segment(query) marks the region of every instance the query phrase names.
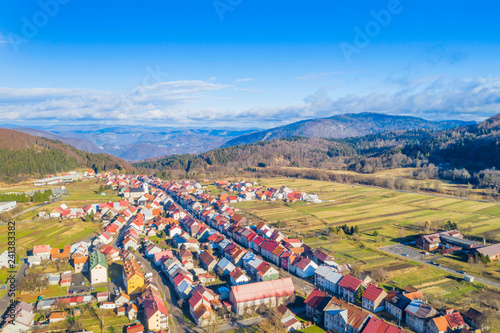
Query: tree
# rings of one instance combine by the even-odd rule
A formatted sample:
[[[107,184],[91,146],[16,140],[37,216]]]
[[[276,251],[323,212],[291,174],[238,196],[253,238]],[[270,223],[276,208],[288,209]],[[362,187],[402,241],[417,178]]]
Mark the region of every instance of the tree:
[[[20,281],[18,286],[20,291],[29,292],[33,292],[38,290],[38,292],[48,287],[48,279],[42,277],[41,271],[33,269],[28,272]]]
[[[75,317],[70,317],[66,320],[65,324],[66,328],[69,332],[73,332],[82,331],[84,327],[83,326],[82,322],[80,321]]]
[[[356,293],[355,298],[355,299],[358,304],[362,304],[362,297],[365,290],[365,287],[362,285],[360,285]]]
[[[375,237],[379,235],[378,231],[376,229],[373,233],[373,237],[374,235]]]
[[[338,231],[337,236],[342,239],[345,237],[345,234],[343,229],[341,227]]]

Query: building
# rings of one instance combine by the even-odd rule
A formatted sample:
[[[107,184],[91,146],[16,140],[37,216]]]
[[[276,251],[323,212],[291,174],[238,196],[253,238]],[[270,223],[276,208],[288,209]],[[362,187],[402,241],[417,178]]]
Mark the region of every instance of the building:
[[[72,259],[73,263],[73,268],[74,266],[75,273],[79,273],[86,269],[85,268],[85,267],[88,261],[88,256],[78,256]]]
[[[205,250],[206,251],[201,252],[199,256],[199,261],[202,267],[206,269],[208,271],[213,271],[215,267],[217,264],[217,259],[210,252]]]
[[[93,251],[90,256],[89,266],[90,276],[90,284],[96,284],[105,283],[108,281],[108,277],[107,270],[108,266],[106,260],[105,255],[97,251]]]
[[[362,284],[361,280],[351,276],[352,275],[345,275],[340,281],[338,284],[338,293],[340,297],[346,300],[351,303],[355,303],[356,301],[356,293],[359,288]]]
[[[415,243],[418,248],[423,249],[430,252],[440,249],[444,249],[455,248],[461,250],[468,251],[482,246],[482,244],[477,242],[464,239],[462,234],[456,230],[451,230],[449,231],[445,231],[433,233],[431,234],[421,235],[416,239]]]
[[[433,318],[428,321],[426,331],[428,333],[444,333],[454,331],[459,331],[467,327],[467,325],[461,315],[457,312],[453,312],[453,310],[448,311],[448,313],[443,316]]]
[[[314,289],[308,296],[303,303],[306,305],[306,315],[310,318],[312,318],[315,323],[320,324],[323,322],[324,316],[324,309],[331,299],[332,298],[318,289]]]
[[[49,260],[50,258],[50,253],[51,249],[50,245],[36,245],[38,246],[34,246],[32,251],[32,255],[40,257],[41,260]]]
[[[9,311],[9,315],[5,319],[5,323],[2,329],[4,333],[5,332],[24,332],[29,330],[34,323],[35,314],[33,313],[34,307],[31,305],[22,301],[16,304],[13,311]]]
[[[482,255],[487,256],[492,260],[499,260],[500,258],[500,243],[492,245],[478,248],[475,251]]]
[[[366,325],[362,333],[404,333],[406,332],[394,326],[389,324],[384,321],[374,317],[372,317]]]
[[[333,297],[324,309],[324,325],[327,330],[334,332],[338,332],[361,333],[365,325],[367,324],[371,317],[369,313],[358,308],[342,300]]]
[[[59,312],[52,312],[49,317],[49,323],[56,323],[64,321],[66,319],[67,313],[63,311]]]
[[[338,294],[338,285],[339,281],[344,277],[332,268],[327,266],[321,266],[316,269],[314,273],[316,286],[327,290],[331,292],[336,295]]]
[[[295,299],[295,289],[291,277],[286,277],[288,278],[246,284],[237,286],[232,286],[229,297],[232,304],[232,310],[239,315],[243,314],[249,310],[255,309],[261,305],[265,305],[269,307],[276,307],[282,304],[286,305]]]
[[[415,299],[410,302],[410,304],[405,308],[406,316],[406,323],[410,328],[416,332],[421,333],[425,332],[427,326],[427,322],[438,314],[437,310],[419,300]]]
[[[127,260],[123,266],[123,278],[126,288],[128,296],[136,293],[141,292],[141,289],[145,283],[145,279],[141,269],[139,265],[136,261],[131,260]]]
[[[3,213],[11,210],[17,207],[17,202],[15,201],[11,201],[9,202],[0,202],[0,213]]]
[[[376,286],[372,284],[372,285],[368,286],[362,296],[362,307],[372,312],[377,312],[381,311],[385,309],[385,298],[387,294],[383,289]]]
[[[148,330],[151,331],[157,331],[168,328],[168,319],[169,313],[159,294],[152,292],[143,300],[142,305],[144,309],[144,315]]]
[[[385,299],[385,303],[386,311],[394,317],[395,317],[398,323],[404,323],[405,315],[405,310],[409,303],[410,304],[411,300],[405,296],[393,290],[393,291],[389,292]]]

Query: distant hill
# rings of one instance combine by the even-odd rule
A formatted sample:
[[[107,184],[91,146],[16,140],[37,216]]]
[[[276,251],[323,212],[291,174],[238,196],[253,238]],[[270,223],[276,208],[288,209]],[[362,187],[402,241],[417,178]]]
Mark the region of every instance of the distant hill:
[[[14,130],[0,128],[0,176],[4,177],[43,176],[48,174],[71,170],[80,167],[92,168],[97,171],[119,169],[134,170],[134,167],[124,160],[105,154],[96,154],[79,150],[68,144],[58,141],[30,135]]]
[[[421,175],[423,179],[439,177],[465,183],[480,184],[487,186],[500,187],[500,174],[493,169],[500,169],[500,114],[481,123],[443,130],[420,129],[416,130],[400,130],[340,139],[293,137],[220,148],[196,155],[175,155],[134,164],[138,168],[153,169],[163,172],[176,173],[181,176],[190,173],[195,175],[202,174],[235,174],[243,170],[254,172],[266,172],[271,167],[299,167],[338,170],[351,170],[363,173],[371,173],[379,170],[406,167],[426,167],[427,175]]]
[[[279,127],[247,134],[237,137],[226,142],[225,146],[231,146],[296,136],[307,137],[332,138],[343,138],[354,137],[389,131],[417,129],[441,130],[470,124],[474,122],[453,121],[447,121],[435,122],[416,117],[402,116],[396,116],[374,113],[360,113],[356,114],[346,114],[334,116],[329,118],[306,120]]]
[[[80,150],[98,154],[99,153],[105,154],[106,152],[88,140],[84,139],[63,137],[55,134],[51,132],[41,130],[33,128],[23,127],[18,127],[20,128],[15,128],[15,130],[31,135],[46,138],[53,140],[57,140],[68,144]]]

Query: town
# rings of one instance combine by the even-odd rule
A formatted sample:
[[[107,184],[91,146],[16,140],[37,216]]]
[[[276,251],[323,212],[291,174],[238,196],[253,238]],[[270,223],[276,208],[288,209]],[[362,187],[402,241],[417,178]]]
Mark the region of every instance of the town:
[[[38,211],[41,219],[81,218],[82,222],[92,220],[101,222],[103,232],[91,239],[83,240],[56,249],[46,244],[36,244],[20,264],[26,270],[24,283],[31,292],[38,290],[40,294],[33,303],[17,301],[13,317],[4,317],[3,332],[16,332],[64,329],[71,322],[71,331],[84,331],[85,327],[69,318],[78,318],[83,311],[108,311],[131,322],[123,328],[127,332],[197,331],[220,332],[257,325],[265,331],[300,331],[315,327],[334,332],[376,333],[383,332],[480,332],[484,325],[481,312],[473,308],[463,313],[447,308],[434,308],[428,304],[422,291],[410,285],[400,290],[386,290],[368,275],[355,273],[349,264],[336,264],[334,254],[319,248],[312,248],[297,238],[288,238],[279,228],[270,226],[263,221],[253,224],[230,204],[238,202],[256,200],[318,203],[322,198],[283,186],[279,188],[265,188],[254,182],[215,181],[213,185],[218,189],[218,195],[208,193],[206,186],[194,181],[166,181],[152,176],[109,173],[97,174],[87,172],[86,177],[98,179],[102,187],[114,190],[123,198],[118,201],[72,207],[63,204],[50,211]],[[499,244],[488,245],[463,239],[463,235],[455,230],[420,235],[414,246],[427,252],[438,250],[445,252],[466,251],[470,256],[491,261],[499,258]],[[43,290],[55,285],[67,288],[67,296],[44,297]],[[49,263],[66,268],[62,271],[40,274],[39,268]],[[6,250],[0,258],[0,265],[5,267],[8,254]],[[465,275],[464,279],[472,283],[473,278]]]

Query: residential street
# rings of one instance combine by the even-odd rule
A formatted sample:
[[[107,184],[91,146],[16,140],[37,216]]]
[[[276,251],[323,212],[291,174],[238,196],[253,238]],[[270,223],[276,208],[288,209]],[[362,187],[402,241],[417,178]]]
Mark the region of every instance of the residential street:
[[[458,275],[463,277],[464,275],[453,269],[442,265],[438,266],[430,264],[431,259],[424,259],[420,256],[412,254],[417,250],[413,247],[401,244],[396,244],[388,246],[379,248],[381,250],[388,253],[398,255],[408,259],[412,260],[435,267],[452,274]],[[500,283],[495,282],[478,276],[467,273],[467,275],[473,276],[476,281],[489,286],[500,289]],[[403,253],[408,254],[408,256],[404,256]]]
[[[169,312],[174,323],[174,325],[170,325],[171,333],[184,332],[203,332],[202,330],[195,328],[191,328],[186,322],[182,311],[179,307],[177,303],[179,298],[175,292],[173,287],[168,280],[163,274],[159,273],[156,267],[152,266],[151,262],[139,254],[136,257],[138,261],[143,264],[147,271],[153,272],[154,280],[157,285],[160,289],[163,294],[164,298],[167,303]]]
[[[8,295],[8,289],[4,295],[0,300],[0,314],[4,314],[8,307],[10,303],[10,298]],[[21,278],[24,274],[27,267],[26,263],[21,259],[22,263],[18,266],[18,270],[16,276],[16,280],[15,284],[16,286],[16,290],[19,284],[20,276]],[[10,288],[9,287],[7,284],[7,288]]]

